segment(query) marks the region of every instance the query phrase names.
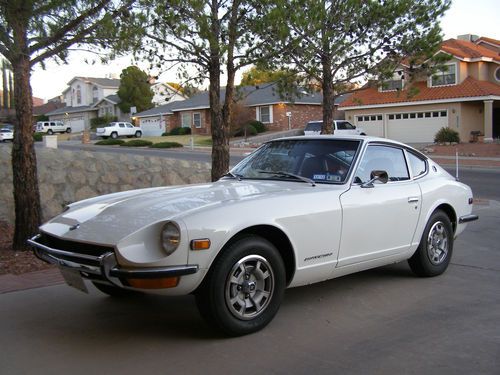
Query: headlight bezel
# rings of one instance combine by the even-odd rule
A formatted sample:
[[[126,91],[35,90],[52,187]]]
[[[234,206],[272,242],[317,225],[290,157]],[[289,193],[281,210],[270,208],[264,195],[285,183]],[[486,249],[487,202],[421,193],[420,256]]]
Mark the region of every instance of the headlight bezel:
[[[163,224],[160,234],[160,245],[163,250],[168,256],[174,253],[178,249],[181,242],[181,230],[179,224],[173,221],[168,221]]]

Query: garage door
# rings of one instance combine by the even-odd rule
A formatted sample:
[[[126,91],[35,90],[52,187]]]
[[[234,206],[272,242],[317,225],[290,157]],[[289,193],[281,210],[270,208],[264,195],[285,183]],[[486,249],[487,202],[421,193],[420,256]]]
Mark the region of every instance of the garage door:
[[[72,118],[68,119],[67,123],[71,128],[71,130],[73,133],[78,132],[82,132],[84,129],[84,121],[82,117],[74,117],[76,118]]]
[[[372,114],[368,115],[362,115],[356,116],[356,126],[362,129],[365,134],[370,136],[383,137],[384,135],[383,122],[383,118],[381,114]]]
[[[414,112],[408,112],[396,113],[387,115],[387,138],[388,138],[408,143],[421,143],[433,142],[435,134],[443,127],[448,127],[448,116],[446,110],[440,110],[438,111]]]
[[[165,127],[163,122],[163,125],[159,116],[157,117],[153,117],[141,118],[140,121],[140,126],[143,132],[144,137],[145,136],[161,136],[165,131]]]

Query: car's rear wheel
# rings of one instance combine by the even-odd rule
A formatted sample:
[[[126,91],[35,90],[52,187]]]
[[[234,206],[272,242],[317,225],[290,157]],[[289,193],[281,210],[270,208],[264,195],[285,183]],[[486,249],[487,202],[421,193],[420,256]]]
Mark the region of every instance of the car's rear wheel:
[[[413,272],[419,276],[426,277],[436,276],[442,274],[447,268],[451,259],[453,248],[453,229],[449,218],[443,211],[437,210],[431,216],[426,226],[420,242],[419,246],[414,254],[408,261]]]
[[[137,295],[140,293],[138,292],[121,288],[111,285],[92,281],[92,284],[101,292],[110,296],[115,297],[124,297],[128,296]]]
[[[196,302],[202,316],[211,324],[215,325],[226,333],[235,336],[251,333],[259,330],[266,326],[273,318],[277,312],[282,300],[286,283],[284,263],[279,253],[273,244],[261,237],[253,235],[249,235],[239,239],[229,246],[214,262],[202,285],[196,294]]]
[[[143,135],[142,134],[140,131],[136,131],[135,133],[135,137],[138,138],[139,138]]]
[[[48,135],[52,135],[53,133],[52,129],[49,129],[47,132]]]
[[[111,135],[110,135],[112,139],[117,139],[118,138],[118,134],[116,132],[112,132]]]

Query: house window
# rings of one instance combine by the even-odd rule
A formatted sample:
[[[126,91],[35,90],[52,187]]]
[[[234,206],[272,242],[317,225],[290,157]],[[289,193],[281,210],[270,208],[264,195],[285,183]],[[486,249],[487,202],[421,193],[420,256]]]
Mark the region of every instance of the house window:
[[[197,113],[193,113],[193,123],[195,127],[196,128],[200,128],[202,127],[201,120],[201,115],[198,111]]]
[[[497,82],[500,82],[500,67],[498,67],[495,71],[495,78]]]
[[[181,118],[181,127],[186,128],[191,128],[191,119],[192,117],[190,113],[182,113]]]
[[[76,98],[77,104],[81,104],[82,100],[81,88],[80,85],[77,85],[76,92]]]
[[[93,103],[97,102],[98,100],[98,88],[97,86],[93,86],[93,90],[92,88],[93,94]]]
[[[381,86],[380,91],[392,91],[401,90],[403,87],[403,71],[401,70],[396,70],[393,75],[392,79],[388,80],[382,82]]]
[[[260,106],[262,107],[257,107],[257,120],[263,123],[271,123],[272,121],[272,106]]]
[[[432,87],[448,85],[452,85],[456,84],[456,64],[447,64],[431,77],[430,86]]]

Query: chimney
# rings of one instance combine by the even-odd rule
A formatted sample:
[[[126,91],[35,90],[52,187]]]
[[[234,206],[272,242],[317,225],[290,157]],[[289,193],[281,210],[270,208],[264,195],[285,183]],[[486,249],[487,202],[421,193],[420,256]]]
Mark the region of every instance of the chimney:
[[[468,34],[464,34],[462,35],[458,35],[457,38],[458,40],[462,40],[471,42],[475,42],[479,37],[478,35]]]

